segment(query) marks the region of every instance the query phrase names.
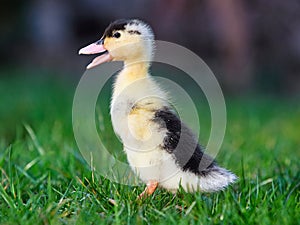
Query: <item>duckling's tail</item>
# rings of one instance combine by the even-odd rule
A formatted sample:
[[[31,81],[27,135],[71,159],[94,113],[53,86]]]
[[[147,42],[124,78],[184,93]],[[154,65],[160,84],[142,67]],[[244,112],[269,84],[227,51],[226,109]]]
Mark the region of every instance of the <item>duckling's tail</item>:
[[[236,175],[229,171],[216,165],[212,166],[214,167],[209,168],[209,170],[204,174],[200,175],[200,190],[204,192],[213,192],[222,190],[228,186],[229,185],[235,182],[238,178]]]

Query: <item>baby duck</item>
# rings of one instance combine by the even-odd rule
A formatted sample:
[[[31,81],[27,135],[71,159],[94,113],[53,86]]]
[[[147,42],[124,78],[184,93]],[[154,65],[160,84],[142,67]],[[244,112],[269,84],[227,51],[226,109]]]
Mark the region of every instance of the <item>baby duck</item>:
[[[155,190],[159,186],[175,193],[181,185],[184,190],[188,192],[200,191],[205,192],[215,192],[223,189],[235,181],[237,177],[229,171],[218,166],[214,159],[205,154],[193,133],[180,119],[170,105],[168,96],[150,76],[149,69],[153,54],[154,46],[154,36],[151,28],[144,22],[136,19],[126,20],[122,19],[111,23],[106,29],[100,40],[81,49],[78,54],[101,54],[88,65],[87,70],[102,63],[112,61],[124,61],[124,66],[117,76],[114,85],[110,112],[114,131],[121,139],[129,163],[132,169],[147,186],[140,196],[151,195]]]

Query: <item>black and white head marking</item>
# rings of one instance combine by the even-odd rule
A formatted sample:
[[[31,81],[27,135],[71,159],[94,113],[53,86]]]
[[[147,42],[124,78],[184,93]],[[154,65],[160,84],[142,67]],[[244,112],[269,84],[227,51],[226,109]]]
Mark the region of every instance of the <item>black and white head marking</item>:
[[[125,31],[129,33],[129,34],[142,35],[146,37],[150,37],[149,36],[153,37],[153,33],[150,27],[142,21],[135,19],[121,19],[113,22],[107,27],[104,33],[103,38],[108,37],[113,37],[115,31]]]

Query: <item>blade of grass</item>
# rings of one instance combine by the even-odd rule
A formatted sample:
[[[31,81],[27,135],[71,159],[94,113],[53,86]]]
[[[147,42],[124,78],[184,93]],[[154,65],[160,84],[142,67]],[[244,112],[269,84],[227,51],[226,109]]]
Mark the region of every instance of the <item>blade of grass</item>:
[[[27,124],[24,124],[24,126],[30,136],[30,137],[33,142],[33,143],[40,155],[44,155],[45,153],[44,149],[43,149],[38,140],[34,132],[31,127]]]
[[[3,187],[1,183],[0,186],[0,192],[1,196],[8,205],[9,207],[15,209],[17,208],[15,204],[14,203],[13,199],[9,196]]]

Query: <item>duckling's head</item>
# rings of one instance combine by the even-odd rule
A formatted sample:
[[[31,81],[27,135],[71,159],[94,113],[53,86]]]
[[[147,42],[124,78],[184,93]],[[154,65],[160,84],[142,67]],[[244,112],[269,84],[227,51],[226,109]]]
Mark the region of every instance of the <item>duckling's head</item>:
[[[86,67],[89,69],[94,67],[102,63],[110,61],[123,61],[128,64],[143,61],[150,61],[152,57],[153,51],[154,36],[151,28],[147,24],[142,21],[135,19],[126,20],[122,19],[114,22],[109,25],[106,29],[101,39],[98,41],[83,48],[79,52],[79,54],[102,54],[96,58]]]

